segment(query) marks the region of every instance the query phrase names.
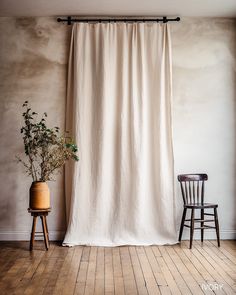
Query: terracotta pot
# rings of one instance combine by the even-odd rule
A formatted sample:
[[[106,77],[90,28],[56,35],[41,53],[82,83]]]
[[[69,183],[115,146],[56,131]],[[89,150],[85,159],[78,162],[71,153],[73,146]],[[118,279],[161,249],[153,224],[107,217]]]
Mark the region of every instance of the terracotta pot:
[[[37,182],[33,182],[30,188],[30,199],[29,208],[32,209],[46,209],[50,208],[50,192],[48,186],[46,182],[42,182],[38,181]]]

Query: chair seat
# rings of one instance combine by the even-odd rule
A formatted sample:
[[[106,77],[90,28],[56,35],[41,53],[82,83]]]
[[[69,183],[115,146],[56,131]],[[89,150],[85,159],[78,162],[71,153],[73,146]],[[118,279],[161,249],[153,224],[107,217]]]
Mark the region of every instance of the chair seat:
[[[206,208],[217,208],[218,206],[218,204],[206,203],[202,203],[204,204],[199,203],[191,204],[192,203],[184,205],[184,208],[199,208],[197,209]]]

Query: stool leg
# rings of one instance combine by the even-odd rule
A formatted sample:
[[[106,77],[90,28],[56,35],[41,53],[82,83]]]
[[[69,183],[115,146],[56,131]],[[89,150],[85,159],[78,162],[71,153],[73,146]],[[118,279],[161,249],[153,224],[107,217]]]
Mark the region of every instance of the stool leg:
[[[47,251],[49,249],[48,238],[46,230],[45,220],[45,216],[39,216],[41,217],[43,232],[44,236],[44,240],[46,249]]]
[[[34,240],[36,227],[37,220],[37,216],[33,216],[32,230],[31,233],[30,247],[30,251],[34,250],[33,249]]]
[[[217,208],[214,208],[214,215],[215,223],[216,233],[217,237],[218,247],[220,247],[220,238],[219,227],[218,216],[217,212]]]
[[[184,225],[186,214],[187,208],[184,208],[182,216],[181,224],[179,234],[179,240],[178,238],[179,242],[181,242],[182,235],[183,231]]]
[[[201,228],[201,241],[203,244],[204,236],[204,230],[205,229]],[[201,220],[204,220],[204,209],[201,209]],[[200,223],[201,227],[204,227],[204,222],[202,222]]]
[[[191,220],[190,235],[190,250],[192,248],[192,244],[194,232],[194,209],[193,207],[191,214]]]
[[[50,242],[49,237],[49,233],[47,223],[47,219],[45,215],[45,221],[46,229],[48,240],[48,245]]]

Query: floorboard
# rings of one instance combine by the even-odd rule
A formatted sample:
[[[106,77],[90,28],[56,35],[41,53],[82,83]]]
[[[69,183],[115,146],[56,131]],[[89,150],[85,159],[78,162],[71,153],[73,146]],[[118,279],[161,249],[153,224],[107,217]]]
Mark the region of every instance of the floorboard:
[[[63,247],[58,243],[51,243],[49,251],[45,251],[43,242],[39,241],[36,242],[34,251],[29,252],[29,242],[0,242],[0,295],[19,294],[32,294],[37,295],[41,294],[70,295],[78,294],[89,295],[102,295],[106,294],[125,295],[159,295],[182,294],[187,295],[236,294],[236,241],[229,241],[221,241],[221,248],[217,247],[215,241],[204,241],[203,245],[200,241],[194,241],[192,251],[188,247],[190,242],[184,241],[180,244],[168,246],[148,246],[100,247],[87,247],[79,246],[71,248]]]

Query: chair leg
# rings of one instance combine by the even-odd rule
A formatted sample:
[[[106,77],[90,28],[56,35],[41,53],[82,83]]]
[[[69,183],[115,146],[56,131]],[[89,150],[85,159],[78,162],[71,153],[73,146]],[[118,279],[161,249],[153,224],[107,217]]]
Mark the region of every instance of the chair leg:
[[[191,215],[191,220],[190,235],[190,250],[192,248],[192,244],[194,232],[194,208],[192,208]]]
[[[179,242],[181,242],[182,235],[184,226],[185,219],[187,210],[187,208],[184,208],[182,216],[181,224],[179,234],[179,240],[178,238]]]
[[[220,240],[219,225],[218,216],[217,212],[217,208],[214,208],[214,214],[215,224],[217,239],[218,247],[220,247]]]
[[[201,242],[203,243],[204,237],[204,229],[202,227],[204,227],[204,222],[199,223],[201,224]],[[201,220],[204,220],[204,209],[201,209]]]

